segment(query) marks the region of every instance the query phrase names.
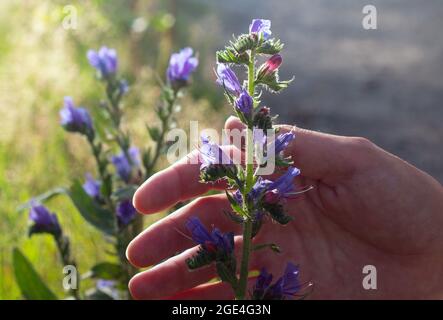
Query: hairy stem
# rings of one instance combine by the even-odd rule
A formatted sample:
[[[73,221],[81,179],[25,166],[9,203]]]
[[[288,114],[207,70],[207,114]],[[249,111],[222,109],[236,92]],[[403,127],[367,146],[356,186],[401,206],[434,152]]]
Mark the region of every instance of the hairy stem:
[[[253,159],[254,149],[252,128],[248,128],[246,135],[246,187],[243,193],[243,206],[247,216],[243,225],[243,239],[242,258],[241,262],[239,283],[236,298],[243,301],[246,297],[249,269],[249,261],[251,250],[251,245],[252,227],[253,223],[252,218],[252,213],[247,203],[247,195],[253,186],[254,176],[254,168]],[[251,97],[254,97],[255,87],[254,79],[255,75],[254,67],[255,61],[255,52],[251,49],[250,59],[248,65],[248,92]]]

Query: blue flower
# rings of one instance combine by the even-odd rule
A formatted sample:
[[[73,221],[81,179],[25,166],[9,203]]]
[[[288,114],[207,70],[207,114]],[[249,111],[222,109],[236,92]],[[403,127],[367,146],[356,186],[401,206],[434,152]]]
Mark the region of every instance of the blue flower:
[[[229,255],[233,252],[234,246],[234,235],[232,232],[226,233],[222,233],[218,228],[214,228],[210,234],[197,217],[192,217],[186,222],[186,227],[191,234],[193,240],[198,244],[208,253],[213,254],[220,253],[224,255]]]
[[[132,201],[128,199],[118,203],[116,210],[116,214],[120,225],[125,226],[129,224],[135,216],[136,214],[136,210],[132,204]]]
[[[285,270],[284,275],[271,285],[272,280],[273,276],[267,272],[264,267],[257,278],[256,283],[253,290],[253,298],[257,300],[280,300],[289,299],[293,298],[296,293],[300,290],[301,286],[299,280],[299,270],[297,266],[291,263],[288,263]]]
[[[216,74],[218,78],[217,79],[217,83],[220,85],[225,87],[227,91],[236,96],[237,97],[241,94],[242,90],[242,86],[241,86],[237,77],[230,67],[226,64],[218,63],[217,66]]]
[[[133,166],[137,167],[140,163],[139,156],[139,150],[135,147],[130,147],[128,153],[130,158],[129,160],[126,156],[122,151],[119,155],[112,156],[111,160],[115,167],[117,171],[118,176],[124,181],[128,183],[131,177],[132,170]]]
[[[235,102],[235,105],[237,109],[241,112],[246,115],[249,115],[251,112],[253,108],[253,100],[246,90],[243,90],[238,98]]]
[[[265,194],[265,202],[270,203],[276,203],[282,199],[287,197],[294,192],[294,187],[293,182],[294,178],[300,174],[300,169],[293,167],[289,167],[286,173],[280,177],[275,181],[268,185],[267,190],[268,190]]]
[[[49,211],[45,206],[37,204],[38,203],[33,203],[29,212],[29,218],[32,223],[32,225],[29,231],[29,235],[32,235],[34,233],[49,233],[57,235],[61,232],[61,228],[59,224],[58,220],[55,214],[49,212]]]
[[[251,190],[248,194],[248,201],[253,202],[251,203],[257,204],[262,198],[265,193],[273,182],[269,180],[265,179],[264,179],[260,176],[259,176],[256,181]],[[237,191],[233,193],[233,196],[236,201],[240,204],[242,204],[243,198],[241,193],[238,189]]]
[[[257,202],[263,195],[272,183],[272,181],[258,177],[257,181],[256,181],[248,195],[248,196],[252,201]]]
[[[258,33],[256,34],[262,33],[265,40],[269,39],[272,33],[270,27],[271,29],[271,22],[270,20],[258,19],[253,19],[252,22],[249,27],[249,32],[252,33]]]
[[[107,77],[116,73],[118,64],[117,54],[115,49],[110,49],[103,45],[98,51],[90,50],[87,53],[87,57],[90,64],[92,66],[98,71],[99,71],[102,77]]]
[[[71,97],[64,97],[64,105],[60,112],[61,124],[67,131],[80,133],[85,134],[89,136],[93,136],[93,127],[91,118],[87,110],[79,107],[75,107],[73,101]]]
[[[201,164],[201,170],[211,165],[227,164],[229,165],[233,164],[231,158],[222,150],[218,144],[211,142],[207,136],[201,136],[202,144],[199,151],[200,158]]]
[[[86,180],[83,186],[84,191],[92,198],[94,198],[96,199],[100,197],[100,189],[101,185],[100,181],[94,179],[92,175],[89,173],[87,173],[86,176]]]
[[[177,53],[173,53],[170,58],[169,65],[167,71],[167,77],[170,82],[187,81],[190,75],[194,72],[198,65],[198,59],[192,56],[193,54],[193,48],[187,47]]]
[[[274,148],[275,154],[278,154],[288,147],[289,143],[294,139],[295,139],[295,133],[293,132],[288,132],[278,136],[273,143],[274,144]]]

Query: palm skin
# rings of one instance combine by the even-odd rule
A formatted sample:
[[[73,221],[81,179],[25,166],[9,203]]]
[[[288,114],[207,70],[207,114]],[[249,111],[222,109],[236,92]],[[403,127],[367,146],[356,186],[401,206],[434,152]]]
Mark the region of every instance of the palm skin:
[[[396,157],[386,152],[364,139],[327,135],[296,128],[296,139],[285,152],[292,155],[296,166],[302,170],[302,177],[295,183],[300,186],[313,185],[313,190],[286,202],[285,209],[295,219],[284,227],[268,220],[254,239],[255,244],[276,243],[283,253],[277,254],[265,248],[251,255],[250,269],[255,270],[265,267],[277,278],[281,275],[288,260],[300,265],[301,281],[314,283],[309,299],[372,299],[443,298],[443,198],[443,187],[431,177]],[[233,295],[229,287],[219,283],[203,284],[216,275],[212,266],[189,273],[184,260],[195,252],[194,244],[186,237],[185,220],[192,216],[198,216],[206,226],[214,225],[225,231],[236,232],[237,251],[241,245],[241,229],[222,212],[230,207],[223,194],[199,198],[148,228],[131,243],[127,250],[128,259],[138,267],[156,266],[135,276],[130,283],[131,294],[138,299],[174,298],[189,299],[231,299]],[[157,212],[179,201],[204,194],[211,186],[198,184],[198,166],[181,162],[150,178],[137,192],[134,198],[135,207],[142,213]],[[362,272],[364,265],[374,265],[377,271],[377,290],[364,290],[362,283],[365,276]],[[229,118],[226,128],[242,128],[237,119]],[[284,126],[283,130],[294,129]]]

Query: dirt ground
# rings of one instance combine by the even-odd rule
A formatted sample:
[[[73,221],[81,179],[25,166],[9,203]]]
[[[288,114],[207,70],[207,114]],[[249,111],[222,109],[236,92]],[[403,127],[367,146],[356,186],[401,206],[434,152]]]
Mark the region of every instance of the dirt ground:
[[[286,42],[282,78],[295,75],[295,84],[281,95],[263,98],[280,113],[280,122],[293,123],[303,127],[336,134],[365,136],[380,146],[401,157],[443,182],[443,18],[443,2],[439,0],[382,0],[369,2],[358,0],[288,0],[268,1],[246,0],[241,1],[225,0],[212,3],[217,11],[222,34],[218,47],[222,46],[226,35],[237,33],[246,28],[253,17],[272,19],[272,31]],[[364,30],[362,26],[362,9],[367,3],[377,7],[378,30]]]

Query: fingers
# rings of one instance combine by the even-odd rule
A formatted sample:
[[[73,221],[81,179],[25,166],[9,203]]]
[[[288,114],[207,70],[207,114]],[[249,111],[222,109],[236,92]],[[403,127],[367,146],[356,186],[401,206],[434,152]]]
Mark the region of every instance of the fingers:
[[[357,164],[357,155],[355,146],[359,144],[357,139],[347,137],[331,135],[299,128],[287,125],[277,126],[281,129],[280,133],[291,131],[295,132],[295,138],[289,145],[285,152],[285,156],[292,156],[295,166],[300,168],[303,176],[315,179],[333,183],[339,178],[353,173]],[[239,129],[245,127],[238,118],[230,117],[226,122],[225,129]]]
[[[160,211],[185,199],[207,192],[211,186],[207,184],[198,183],[199,177],[199,164],[188,164],[189,159],[195,161],[199,154],[195,151],[189,155],[168,168],[157,173],[152,176],[138,189],[134,195],[133,202],[134,206],[139,212],[147,214]]]
[[[197,247],[193,247],[178,255],[173,257],[162,263],[148,270],[135,275],[129,282],[129,289],[133,298],[137,300],[146,299],[161,299],[173,295],[178,292],[183,291],[208,281],[216,275],[213,266],[205,267],[195,271],[189,271],[185,261],[197,253]]]
[[[168,299],[175,300],[233,300],[235,296],[234,295],[233,290],[229,284],[222,282],[217,282],[215,283],[209,283],[198,286],[189,290],[184,291],[177,294]],[[256,279],[251,277],[248,281],[248,288],[247,292],[251,292]]]
[[[207,267],[205,267],[190,272],[185,261],[196,253],[199,247],[193,247],[178,255],[173,257],[158,265],[148,270],[138,274],[132,278],[129,284],[129,288],[132,296],[136,299],[160,299],[173,296],[180,292],[185,291],[207,282],[216,277],[215,269],[213,264]],[[235,237],[235,252],[237,256],[241,251],[241,237]],[[254,265],[253,260],[250,265]]]
[[[168,299],[175,300],[233,300],[235,296],[232,289],[229,284],[222,282],[218,282],[216,283],[209,283],[198,286],[189,290],[184,291],[170,297]]]
[[[222,231],[227,231],[240,232],[240,226],[232,221],[223,211],[232,211],[225,195],[215,195],[197,199],[161,220],[150,226],[130,243],[127,250],[127,259],[134,265],[138,267],[146,267],[157,263],[164,259],[172,256],[178,252],[195,245],[192,240],[188,238],[190,235],[185,226],[188,219],[193,216],[197,216],[206,227],[210,230],[212,224]]]
[[[224,189],[227,184],[223,181],[215,183],[200,183],[200,164],[198,164],[199,153],[198,150],[193,150],[190,154],[166,169],[159,172],[150,177],[142,186],[140,186],[134,195],[133,200],[134,207],[141,213],[147,214],[158,212],[174,205],[179,202],[201,195],[212,189]],[[227,146],[222,148],[225,153],[231,157],[238,159],[241,158],[239,150],[231,146]]]

